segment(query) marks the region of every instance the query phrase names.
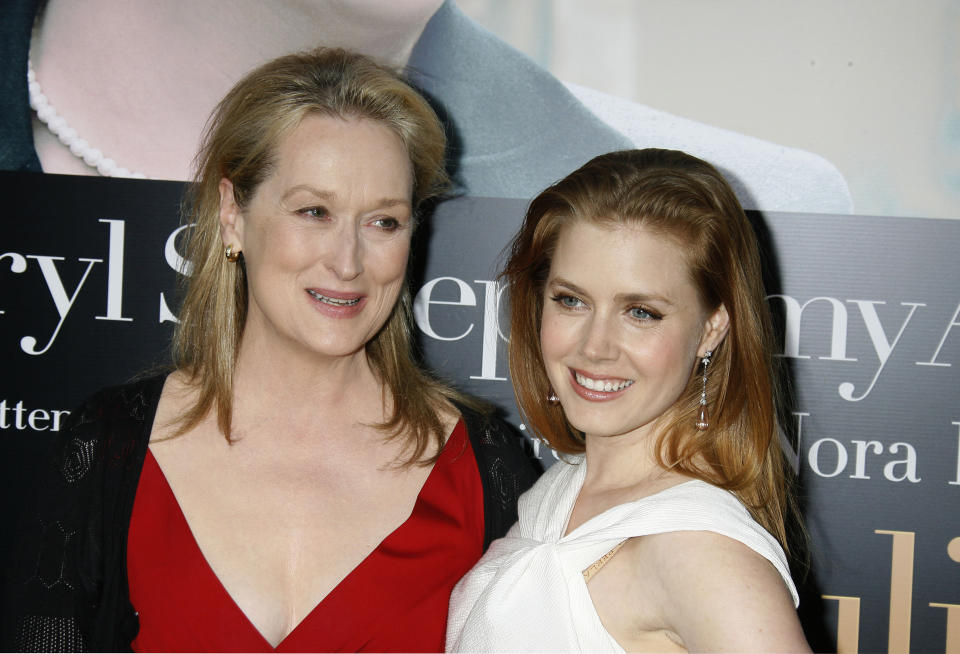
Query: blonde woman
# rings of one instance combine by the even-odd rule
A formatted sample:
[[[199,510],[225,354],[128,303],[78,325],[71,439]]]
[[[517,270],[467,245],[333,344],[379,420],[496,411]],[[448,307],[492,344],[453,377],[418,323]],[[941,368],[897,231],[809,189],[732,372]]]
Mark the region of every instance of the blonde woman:
[[[21,539],[26,559],[9,581],[5,635],[10,649],[181,651],[434,651],[442,649],[449,593],[490,542],[514,522],[516,497],[536,476],[516,436],[419,368],[411,356],[407,261],[421,203],[443,189],[445,137],[440,123],[424,99],[391,70],[345,50],[322,50],[273,60],[247,75],[222,100],[209,123],[185,218],[192,228],[188,257],[193,266],[174,340],[173,372],[102,391],[72,415],[40,490],[39,505]]]

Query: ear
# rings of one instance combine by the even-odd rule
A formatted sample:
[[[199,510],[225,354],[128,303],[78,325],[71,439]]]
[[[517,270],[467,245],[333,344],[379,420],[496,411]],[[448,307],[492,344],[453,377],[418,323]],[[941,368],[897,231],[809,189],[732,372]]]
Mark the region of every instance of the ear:
[[[729,316],[724,304],[721,304],[716,310],[712,312],[705,322],[703,334],[700,341],[700,346],[698,350],[698,356],[702,357],[706,352],[715,350],[724,339],[729,329]]]
[[[244,219],[242,211],[236,202],[233,185],[230,180],[223,178],[218,185],[220,200],[219,217],[221,236],[224,247],[232,246],[237,253],[244,249],[243,243]]]

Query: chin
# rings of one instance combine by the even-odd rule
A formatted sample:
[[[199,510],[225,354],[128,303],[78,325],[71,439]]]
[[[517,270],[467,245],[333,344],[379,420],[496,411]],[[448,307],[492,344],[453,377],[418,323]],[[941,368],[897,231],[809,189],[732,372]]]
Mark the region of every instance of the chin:
[[[575,416],[572,418],[567,413],[567,420],[572,427],[584,434],[603,438],[604,437],[614,436],[623,432],[618,425],[611,424],[609,420],[586,419],[581,416]]]

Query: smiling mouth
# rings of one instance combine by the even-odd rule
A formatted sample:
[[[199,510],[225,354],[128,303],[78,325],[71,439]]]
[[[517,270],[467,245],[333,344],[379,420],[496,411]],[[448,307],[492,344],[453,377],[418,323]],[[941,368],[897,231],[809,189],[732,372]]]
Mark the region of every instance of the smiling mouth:
[[[635,383],[631,380],[613,380],[609,379],[603,380],[596,380],[588,377],[578,372],[575,372],[575,377],[577,384],[589,390],[604,392],[616,392],[624,389]]]
[[[312,290],[307,289],[307,292],[314,298],[324,303],[332,306],[343,307],[355,306],[359,303],[361,298],[347,299],[340,299],[324,295]]]

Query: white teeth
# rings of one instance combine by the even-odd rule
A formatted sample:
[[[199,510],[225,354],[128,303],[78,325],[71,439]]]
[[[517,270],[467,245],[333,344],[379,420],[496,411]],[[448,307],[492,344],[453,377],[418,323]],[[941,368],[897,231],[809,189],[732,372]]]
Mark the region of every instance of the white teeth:
[[[352,300],[343,300],[323,295],[312,290],[308,289],[307,292],[313,297],[325,303],[335,306],[353,306],[360,302],[360,297]]]
[[[606,380],[595,380],[587,377],[577,372],[575,376],[578,384],[590,390],[609,392],[614,392],[626,388],[634,383],[632,380],[622,380],[618,381]]]

